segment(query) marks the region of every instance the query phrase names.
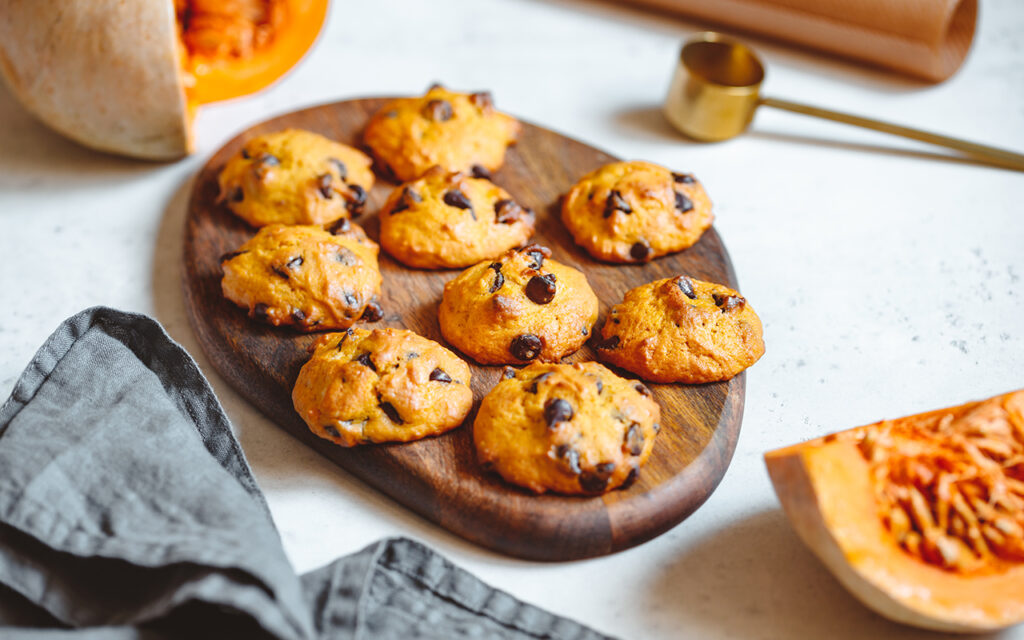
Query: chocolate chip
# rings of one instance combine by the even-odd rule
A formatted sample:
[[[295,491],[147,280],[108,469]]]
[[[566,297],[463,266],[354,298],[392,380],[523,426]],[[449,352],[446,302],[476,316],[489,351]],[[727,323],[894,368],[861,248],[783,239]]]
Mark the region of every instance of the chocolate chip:
[[[550,376],[552,372],[545,372],[535,377],[532,381],[530,385],[526,390],[531,393],[536,394],[538,390],[538,384],[542,382]]]
[[[301,256],[296,256],[287,262],[286,265],[289,269],[296,269],[301,266],[304,262],[304,258]]]
[[[510,351],[513,356],[519,360],[528,361],[536,359],[540,354],[543,348],[543,344],[540,338],[533,334],[527,333],[516,336],[512,341],[510,345]]]
[[[353,330],[349,327],[344,333],[336,346],[336,350],[340,351],[343,347],[348,337],[353,334]]]
[[[604,463],[600,463],[595,466],[595,470],[600,474],[609,475],[613,473],[616,465],[612,462],[606,462]]]
[[[470,100],[475,107],[482,108],[486,108],[493,105],[493,97],[489,91],[484,91],[480,92],[476,92],[470,95]]]
[[[565,460],[571,473],[575,475],[579,475],[581,471],[579,464],[579,452],[565,444],[561,444],[556,447],[555,453],[557,458]]]
[[[317,177],[317,185],[321,196],[327,199],[333,198],[334,192],[332,185],[333,177],[328,172]]]
[[[533,262],[527,267],[534,270],[542,269],[545,257],[550,257],[550,250],[545,247],[543,247],[536,245],[530,245],[524,249]]]
[[[556,293],[556,278],[555,274],[547,274],[543,275],[537,275],[530,278],[525,287],[525,293],[530,300],[537,304],[546,304],[552,301]]]
[[[696,299],[697,295],[694,288],[694,285],[691,279],[685,276],[679,276],[674,280],[679,289],[690,299]]]
[[[235,187],[232,191],[230,196],[230,200],[235,203],[242,202],[244,198],[244,193],[242,187]]]
[[[348,175],[346,166],[340,159],[332,157],[333,158],[329,158],[329,162],[334,166],[341,180],[344,181],[346,180]]]
[[[652,423],[652,428],[655,433],[659,432],[661,428],[660,423]]]
[[[624,490],[630,488],[634,484],[638,477],[639,472],[639,468],[636,466],[632,466],[627,476],[618,488]]]
[[[509,379],[514,378],[517,370],[513,367],[507,365],[502,372],[502,379]]]
[[[239,251],[229,252],[224,254],[220,257],[219,262],[222,263],[233,259],[248,252],[247,250],[241,250]]]
[[[444,383],[451,383],[452,379],[445,371],[440,368],[436,368],[432,370],[429,376],[429,381],[436,381]]]
[[[377,368],[373,362],[371,358],[369,353],[364,353],[359,355],[355,360],[364,366],[374,371],[377,371]]]
[[[268,305],[264,303],[257,303],[253,309],[253,317],[260,320],[264,321],[268,321]]]
[[[581,328],[581,334],[585,336],[586,336],[590,333],[589,332],[588,328],[584,326],[584,327]]]
[[[335,261],[347,266],[354,266],[358,264],[359,260],[355,253],[346,247],[340,247],[335,255]]]
[[[579,477],[579,482],[582,489],[589,493],[599,493],[605,490],[608,483],[608,477],[592,471],[588,471],[582,473]]]
[[[410,187],[406,186],[403,190],[399,199],[395,206],[391,209],[390,214],[398,213],[406,210],[410,208],[412,204],[422,202],[422,196],[416,191]]]
[[[642,453],[644,445],[644,436],[640,424],[636,422],[632,422],[629,427],[625,435],[624,441],[624,445],[629,453],[634,456],[638,456]]]
[[[490,180],[492,176],[489,170],[481,165],[477,164],[473,164],[470,170],[470,173],[473,178]]]
[[[267,152],[263,152],[256,157],[255,163],[265,166],[277,166],[280,164],[280,160],[275,156]]]
[[[454,115],[451,103],[446,100],[440,99],[432,99],[424,106],[423,115],[427,118],[435,122],[444,122],[450,120]]]
[[[349,185],[350,197],[346,205],[347,210],[354,216],[358,216],[361,212],[367,200],[367,194],[364,188],[359,185]]]
[[[740,296],[727,295],[713,294],[713,299],[716,305],[721,308],[723,313],[736,308],[742,308],[745,304],[745,299]]]
[[[495,202],[494,207],[496,222],[504,224],[511,224],[519,220],[523,217],[525,210],[518,204],[510,199],[502,199]]]
[[[602,380],[598,378],[596,381],[596,385],[598,394],[602,394],[604,386]]]
[[[618,190],[611,190],[605,204],[603,217],[608,218],[616,211],[621,211],[626,214],[631,214],[633,210]]]
[[[675,192],[675,206],[680,212],[685,213],[693,209],[694,207],[692,201],[685,195],[679,192]]]
[[[443,202],[447,205],[461,209],[468,209],[472,210],[472,204],[468,197],[460,190],[456,189],[453,189],[446,192],[443,197]]]
[[[376,322],[382,319],[384,314],[382,307],[377,301],[370,301],[366,306],[362,314],[361,319],[370,322]]]
[[[351,221],[347,218],[341,218],[331,225],[328,230],[332,235],[338,235],[349,232],[351,228]]]
[[[672,173],[673,180],[678,183],[691,184],[695,183],[695,178],[690,174]]]
[[[289,280],[289,273],[282,268],[276,265],[272,265],[271,268],[274,273],[285,280]]]
[[[488,266],[495,271],[495,278],[489,290],[489,293],[494,293],[502,287],[504,283],[504,275],[501,273],[502,263],[498,262],[494,262]]]
[[[379,408],[384,412],[391,421],[397,424],[405,424],[398,412],[393,405],[387,402],[383,402],[379,404]]]
[[[428,88],[428,92],[437,89],[444,89],[443,85],[439,82],[434,81]]]
[[[652,249],[646,241],[642,240],[633,244],[630,249],[630,256],[635,260],[640,261],[644,261],[648,259],[652,253]]]
[[[558,423],[570,421],[574,415],[574,411],[571,405],[566,400],[559,398],[549,398],[544,405],[544,417],[548,428],[554,428]]]
[[[340,438],[340,433],[337,428],[332,425],[324,425],[323,428],[325,433],[330,436],[334,438]]]
[[[358,300],[354,294],[350,293],[346,293],[344,296],[344,300],[347,305],[351,307],[356,307],[358,304]]]
[[[638,382],[634,384],[634,389],[643,396],[647,397],[651,395],[650,389],[641,383]]]
[[[250,159],[251,157],[250,152],[249,154],[248,150],[243,147],[240,154],[243,159]]]
[[[302,310],[298,309],[294,309],[291,314],[293,321],[298,324],[302,324],[306,318],[305,314]]]
[[[596,338],[594,344],[597,349],[611,350],[618,347],[621,339],[619,335],[613,335],[607,338]]]
[[[420,357],[420,354],[416,352],[411,352],[407,353],[406,358],[410,360],[413,359]]]

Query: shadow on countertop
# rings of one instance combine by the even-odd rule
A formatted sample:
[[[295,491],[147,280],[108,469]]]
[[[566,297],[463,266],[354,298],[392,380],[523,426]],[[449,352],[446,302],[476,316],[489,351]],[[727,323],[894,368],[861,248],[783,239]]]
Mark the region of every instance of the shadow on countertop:
[[[780,510],[768,510],[755,513],[697,541],[650,582],[649,593],[653,607],[661,608],[660,618],[671,620],[685,637],[722,637],[771,640],[826,638],[833,640],[880,638],[900,640],[929,640],[964,637],[917,629],[888,621],[861,604],[841,585],[801,542]],[[986,639],[1006,637],[1003,633],[971,636]]]
[[[2,81],[0,81],[0,182],[0,188],[42,191],[48,188],[65,188],[71,186],[93,186],[100,183],[97,179],[117,176],[128,178],[164,166],[158,163],[121,157],[89,149],[66,138],[49,128],[26,111]]]

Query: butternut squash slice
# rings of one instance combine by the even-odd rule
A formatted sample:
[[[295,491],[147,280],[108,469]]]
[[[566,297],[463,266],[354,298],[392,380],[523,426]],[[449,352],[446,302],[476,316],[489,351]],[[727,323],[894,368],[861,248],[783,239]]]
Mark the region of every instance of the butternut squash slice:
[[[104,151],[141,158],[163,160],[179,158],[193,150],[191,124],[198,105],[249,94],[268,86],[299,62],[315,40],[326,14],[327,0],[5,0],[0,0],[0,72],[26,109],[56,131],[87,146]]]
[[[864,426],[767,453],[764,457],[777,494],[786,513],[801,538],[851,592],[865,604],[891,620],[929,629],[956,632],[992,631],[1024,621],[1024,390],[981,401]]]

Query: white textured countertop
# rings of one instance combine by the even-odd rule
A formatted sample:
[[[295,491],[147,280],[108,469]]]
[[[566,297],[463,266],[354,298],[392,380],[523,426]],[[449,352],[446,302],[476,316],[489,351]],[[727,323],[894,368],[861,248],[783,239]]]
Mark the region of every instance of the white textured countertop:
[[[0,393],[4,398],[39,345],[64,317],[97,303],[154,315],[197,359],[225,405],[267,498],[296,570],[306,571],[390,534],[424,540],[479,576],[517,596],[624,638],[795,638],[934,637],[878,618],[847,594],[799,541],[780,512],[760,456],[768,449],[879,419],[955,404],[1024,386],[1024,174],[959,162],[925,145],[764,109],[747,137],[704,147],[675,136],[658,113],[680,41],[696,24],[597,2],[520,0],[337,1],[314,54],[282,82],[261,95],[203,109],[197,122],[198,154],[176,164],[152,165],[96,154],[66,141],[34,122],[0,86]],[[735,460],[717,491],[689,520],[647,544],[612,556],[573,563],[537,564],[495,555],[453,536],[375,492],[285,434],[241,400],[208,365],[186,321],[180,278],[183,222],[192,175],[218,146],[250,124],[295,108],[344,98],[421,92],[435,79],[457,89],[492,89],[500,108],[627,158],[643,158],[699,175],[715,203],[716,226],[730,251],[742,290],[764,320],[768,354],[748,372],[746,411]],[[928,86],[750,38],[770,65],[765,91],[1024,151],[1024,2],[985,0],[973,52],[960,72],[944,85]],[[1024,637],[1024,626],[1004,637]]]

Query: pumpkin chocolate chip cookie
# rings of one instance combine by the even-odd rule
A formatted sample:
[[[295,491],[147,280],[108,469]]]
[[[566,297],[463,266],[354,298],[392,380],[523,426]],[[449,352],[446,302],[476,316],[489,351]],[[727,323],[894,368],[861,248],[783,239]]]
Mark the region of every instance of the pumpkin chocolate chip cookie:
[[[380,214],[381,244],[388,253],[407,266],[419,268],[461,268],[495,257],[525,242],[533,233],[535,223],[533,212],[517,204],[505,190],[485,178],[476,178],[461,172],[448,173],[436,166],[422,178],[404,185],[393,192]]]
[[[554,362],[578,350],[587,340],[598,314],[598,300],[582,272],[550,259],[550,249],[536,245],[508,251],[493,262],[484,261],[469,268],[445,285],[439,314],[440,328],[447,341],[482,364],[521,364],[535,360]]]
[[[461,425],[472,405],[473,395],[469,386],[471,373],[467,364],[441,345],[405,329],[376,329],[372,331],[355,328],[342,333],[321,335],[310,348],[312,356],[300,371],[292,393],[294,407],[313,433],[342,446],[382,442],[404,442],[442,433]]]
[[[470,94],[456,93],[436,85],[423,96],[393,100],[384,105],[368,122],[363,140],[380,162],[402,181],[415,180],[436,164],[447,171],[471,171],[475,166],[485,172],[495,171],[502,166],[506,149],[519,135],[522,125],[515,119],[496,110],[489,92],[479,92]]]
[[[225,297],[248,311],[250,317],[278,326],[291,325],[302,331],[345,329],[361,318],[371,321],[379,320],[383,313],[376,299],[380,292],[381,278],[377,263],[378,247],[359,226],[342,219],[329,232],[318,226],[269,225],[263,228],[239,249],[222,257],[222,290]]]
[[[474,423],[473,434],[480,463],[496,471],[507,481],[540,493],[551,491],[566,494],[596,494],[633,484],[640,468],[650,456],[659,427],[660,409],[643,383],[622,379],[598,363],[586,362],[569,365],[535,363],[517,371],[510,368],[507,376],[484,397]]]
[[[712,222],[711,203],[700,183],[690,174],[674,173],[663,167],[648,162],[632,161],[610,163],[585,176],[567,193],[562,206],[562,220],[578,244],[599,260],[627,263],[646,262],[658,257],[683,250],[695,244]]]
[[[647,380],[658,382],[704,383],[729,379],[755,363],[764,353],[761,321],[747,301],[737,292],[723,285],[678,276],[649,283],[626,292],[622,303],[613,307],[595,342],[599,358],[633,372]]]
[[[289,129],[260,136],[248,141],[239,153],[228,161],[219,176],[220,198],[232,212],[253,226],[258,227],[270,224],[326,224],[338,219],[357,216],[365,204],[368,192],[374,182],[370,158],[358,150],[305,130]]]

